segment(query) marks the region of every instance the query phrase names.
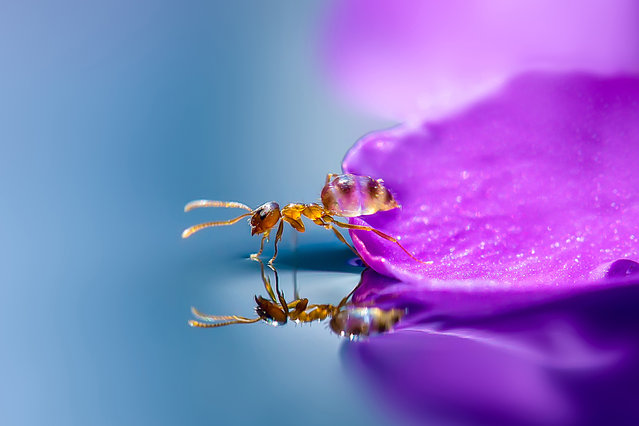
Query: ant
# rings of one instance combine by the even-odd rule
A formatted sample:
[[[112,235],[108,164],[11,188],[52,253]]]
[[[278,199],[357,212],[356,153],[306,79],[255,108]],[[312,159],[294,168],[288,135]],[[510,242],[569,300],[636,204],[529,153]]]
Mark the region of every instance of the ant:
[[[270,263],[269,267],[274,271],[276,288],[274,292],[261,260],[254,259],[260,263],[262,280],[269,297],[255,296],[257,318],[248,318],[234,315],[226,316],[210,315],[202,313],[193,307],[191,309],[193,315],[201,321],[190,320],[189,325],[193,327],[206,328],[213,328],[236,324],[249,324],[263,321],[272,325],[282,325],[287,323],[288,319],[297,323],[310,323],[314,321],[320,321],[330,318],[329,325],[334,333],[343,337],[348,336],[350,340],[376,333],[388,332],[404,316],[404,311],[397,309],[383,310],[376,307],[357,307],[348,302],[355,290],[361,285],[361,281],[349,294],[342,299],[338,305],[324,304],[309,304],[308,298],[300,298],[295,290],[295,300],[289,303],[285,301],[284,294],[279,289],[279,279],[277,271]]]
[[[335,227],[373,232],[379,236],[398,245],[403,251],[416,261],[427,264],[431,263],[419,259],[402,246],[397,239],[372,227],[352,224],[338,221],[333,217],[347,218],[368,215],[401,207],[386,187],[382,179],[374,179],[370,177],[350,174],[328,174],[321,195],[322,205],[315,203],[306,204],[300,203],[290,203],[281,208],[277,202],[267,202],[254,210],[242,203],[229,201],[196,200],[188,203],[183,210],[187,212],[196,208],[209,207],[241,208],[249,212],[229,220],[203,223],[188,228],[181,234],[184,239],[205,228],[235,224],[243,218],[250,216],[251,235],[262,234],[260,248],[258,252],[249,256],[254,259],[259,257],[263,252],[264,242],[269,240],[270,233],[278,224],[274,244],[274,253],[268,264],[272,264],[278,253],[278,244],[281,238],[285,221],[297,231],[305,233],[305,227],[301,217],[305,217],[320,226],[333,231],[339,240],[345,244],[358,256],[357,252]]]

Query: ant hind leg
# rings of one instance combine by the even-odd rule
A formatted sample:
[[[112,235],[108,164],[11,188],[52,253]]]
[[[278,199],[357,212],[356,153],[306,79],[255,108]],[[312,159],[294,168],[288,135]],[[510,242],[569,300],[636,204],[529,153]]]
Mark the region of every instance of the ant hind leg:
[[[348,243],[344,236],[334,227],[330,225],[329,225],[331,230],[333,231],[339,240],[345,244],[359,257],[359,254],[352,245]]]
[[[329,216],[325,216],[323,219],[340,227],[348,229],[370,231],[385,239],[394,243],[404,251],[408,255],[413,259],[421,263],[426,264],[432,264],[434,261],[425,261],[417,258],[410,252],[395,238],[385,233],[374,228],[369,226],[353,225],[354,224],[340,222],[336,220]]]
[[[325,229],[329,229],[333,231],[339,240],[349,247],[353,252],[355,254],[359,257],[359,254],[352,245],[348,243],[344,236],[331,224],[325,221],[326,218],[316,218],[312,220],[316,224],[325,228]]]

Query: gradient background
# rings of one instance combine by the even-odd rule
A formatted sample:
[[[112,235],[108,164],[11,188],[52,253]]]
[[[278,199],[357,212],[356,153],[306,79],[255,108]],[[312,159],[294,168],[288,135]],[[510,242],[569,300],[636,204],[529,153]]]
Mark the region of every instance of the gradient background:
[[[268,200],[309,202],[317,199],[326,172],[337,172],[346,149],[363,134],[390,124],[354,114],[339,103],[324,82],[318,58],[317,37],[326,2],[267,2],[73,1],[0,3],[0,178],[1,191],[0,424],[247,424],[310,425],[330,423],[389,424],[389,418],[370,400],[367,391],[342,370],[339,353],[342,342],[322,326],[272,328],[262,324],[200,331],[187,327],[191,304],[209,313],[252,315],[253,294],[262,292],[258,265],[245,259],[259,245],[245,224],[203,233],[183,242],[178,236],[183,228],[201,221],[225,218],[236,211],[181,212],[185,202],[196,198],[235,199],[253,206]],[[358,282],[360,269],[346,263],[351,256],[332,235],[318,229],[300,237],[297,257],[292,254],[292,232],[285,231],[282,261],[282,287],[291,294],[293,263],[299,262],[301,292],[317,303],[336,302]]]

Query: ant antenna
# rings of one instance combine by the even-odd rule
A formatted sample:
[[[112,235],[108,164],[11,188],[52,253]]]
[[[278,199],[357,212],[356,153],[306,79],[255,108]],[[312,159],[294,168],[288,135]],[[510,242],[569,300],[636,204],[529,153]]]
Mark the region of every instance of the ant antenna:
[[[214,323],[205,323],[193,320],[189,320],[188,324],[192,327],[205,328],[213,328],[220,327],[228,325],[237,324],[246,324],[255,323],[261,320],[259,317],[254,319],[236,320],[224,322]]]
[[[206,328],[212,328],[235,324],[248,324],[258,322],[261,318],[251,319],[235,315],[225,316],[226,315],[218,316],[205,314],[192,307],[191,311],[194,316],[208,323],[193,320],[189,320],[189,325],[193,327]],[[215,322],[217,321],[223,321],[221,322]]]
[[[214,207],[235,208],[240,208],[248,211],[252,211],[251,208],[242,203],[230,201],[221,201],[207,200],[201,199],[203,200],[195,200],[190,202],[185,205],[184,210],[186,212],[198,208]]]
[[[225,221],[209,222],[204,223],[200,224],[190,227],[183,231],[182,238],[185,239],[189,237],[193,234],[205,228],[221,226],[231,225],[236,223],[243,218],[248,216],[252,214],[252,211],[239,216],[233,219]]]

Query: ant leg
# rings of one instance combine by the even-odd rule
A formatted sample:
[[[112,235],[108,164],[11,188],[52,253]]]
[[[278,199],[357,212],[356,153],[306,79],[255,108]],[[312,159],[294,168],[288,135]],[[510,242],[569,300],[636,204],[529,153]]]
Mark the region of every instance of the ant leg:
[[[274,252],[273,257],[268,261],[269,265],[272,265],[278,254],[278,244],[281,239],[283,231],[284,224],[284,220],[281,220],[278,227],[274,243]]]
[[[359,254],[354,248],[351,244],[349,244],[342,234],[329,223],[327,223],[321,218],[312,219],[314,223],[327,229],[331,229],[335,234],[339,240],[345,244],[359,257]]]
[[[360,277],[360,280],[356,286],[350,291],[350,293],[345,296],[340,302],[337,306],[336,308],[338,311],[344,307],[348,302],[348,301],[359,287],[362,285],[362,280]]]
[[[294,266],[293,274],[294,294],[294,299],[296,300],[300,300],[299,291],[297,279],[297,268],[298,267]]]
[[[262,279],[265,289],[267,292],[271,300],[275,303],[277,303],[276,299],[275,294],[273,291],[269,277],[266,275],[263,262],[258,258],[251,258],[260,264],[261,274]]]
[[[397,239],[387,234],[372,227],[368,226],[355,225],[347,223],[340,222],[336,220],[329,216],[325,216],[323,219],[336,225],[343,228],[350,229],[369,231],[371,231],[383,238],[394,243],[413,259],[421,263],[426,264],[432,264],[434,261],[424,261],[417,258],[404,247],[401,244]]]
[[[342,234],[335,228],[334,227],[329,225],[331,230],[334,232],[338,239],[348,246],[359,258],[359,254],[351,244],[349,244]]]
[[[231,225],[236,223],[243,218],[252,214],[250,212],[239,216],[233,219],[225,221],[213,222],[209,222],[196,225],[189,228],[183,231],[182,236],[185,239],[204,228]]]
[[[269,230],[265,231],[262,237],[259,251],[256,253],[250,255],[250,258],[254,260],[259,260],[259,256],[262,254],[264,246],[264,242],[269,239],[270,232],[270,228]]]
[[[277,271],[275,267],[270,263],[268,265],[270,269],[274,272],[275,280],[275,291],[278,297],[280,303],[283,310],[288,314],[288,305],[285,299],[284,300],[284,295],[279,286],[279,276]],[[281,239],[281,232],[279,232],[280,237]],[[283,222],[280,224],[283,225]],[[277,238],[276,241],[277,243]]]
[[[280,290],[279,281],[279,276],[277,271],[273,265],[269,262],[268,266],[274,272],[275,280],[275,291],[278,297],[278,299],[284,314],[284,321],[285,323],[289,313],[288,303],[285,300],[283,292]],[[283,220],[278,229],[278,233],[280,239],[281,237],[281,230],[283,226]],[[277,244],[277,236],[275,241]]]

